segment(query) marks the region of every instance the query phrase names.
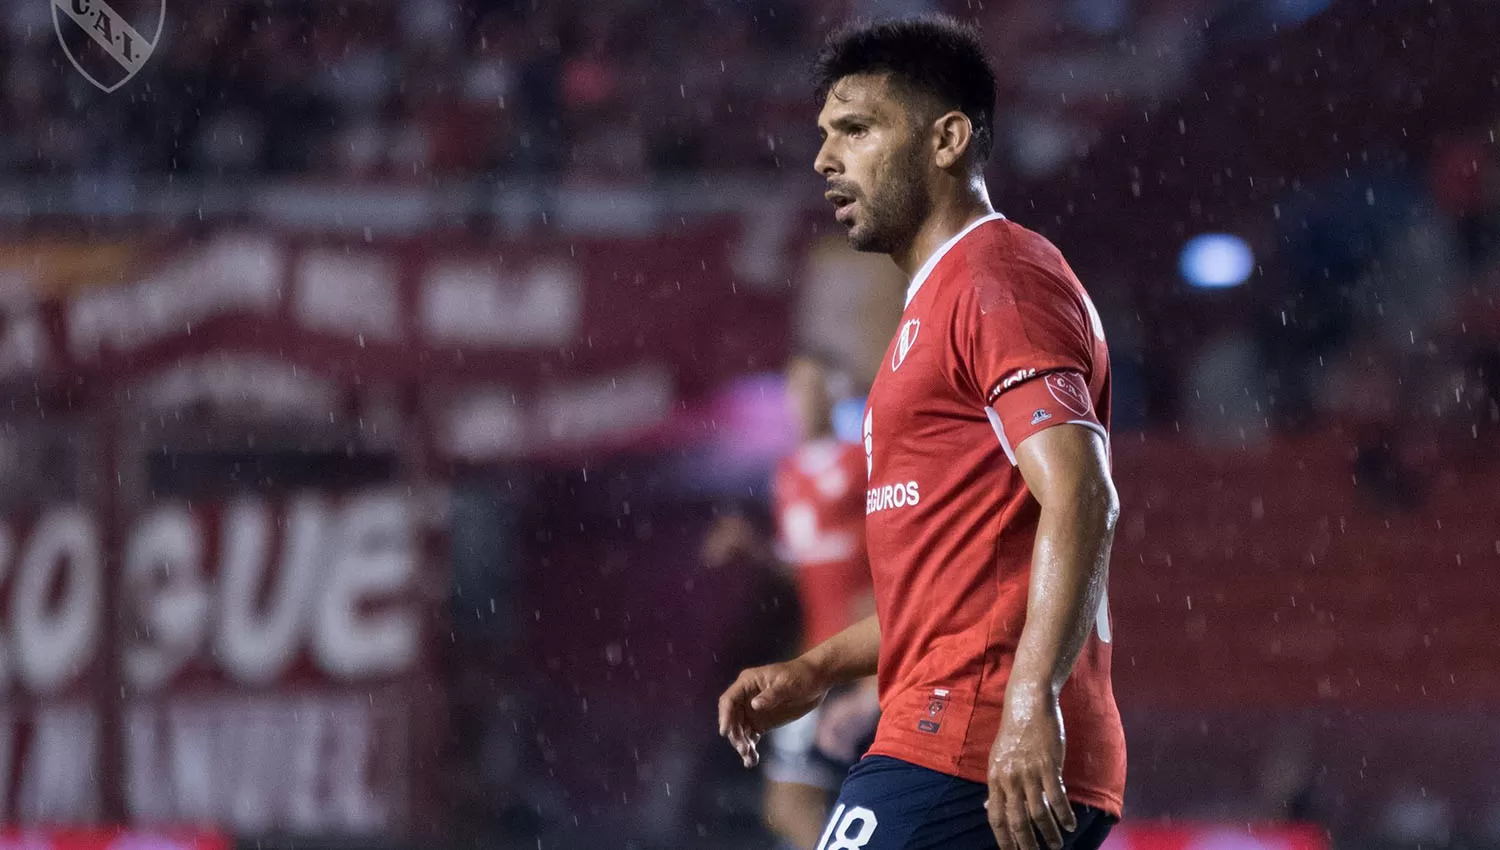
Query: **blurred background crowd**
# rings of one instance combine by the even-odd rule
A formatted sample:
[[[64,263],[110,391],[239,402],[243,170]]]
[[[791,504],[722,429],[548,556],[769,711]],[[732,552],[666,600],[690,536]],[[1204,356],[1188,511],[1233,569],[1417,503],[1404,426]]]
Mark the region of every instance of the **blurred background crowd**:
[[[642,182],[691,171],[772,171],[809,162],[813,151],[806,128],[806,67],[829,25],[851,16],[944,10],[992,22],[1016,132],[1034,136],[1028,169],[1046,169],[1089,123],[1060,116],[1058,94],[1073,94],[1081,115],[1117,112],[1137,97],[1157,95],[1184,84],[1204,26],[1196,3],[1085,0],[1032,7],[1021,3],[970,4],[827,0],[816,2],[689,2],[664,11],[655,3],[463,3],[444,0],[331,4],[237,0],[174,13],[166,28],[169,44],[131,97],[97,100],[88,114],[63,107],[89,91],[57,73],[49,7],[16,3],[8,28],[10,55],[4,104],[13,129],[5,151],[5,168],[23,173],[92,172],[220,177],[250,174],[417,181],[465,176]],[[1317,9],[1315,0],[1281,4],[1274,13],[1296,23]],[[114,144],[106,144],[94,130],[100,120],[117,128]]]
[[[1131,743],[1130,818],[1200,831],[1119,846],[1500,847],[1500,668],[1491,592],[1500,546],[1500,6],[1490,0],[693,0],[686,2],[531,0],[168,1],[153,54],[135,79],[104,94],[73,68],[45,0],[0,3],[0,823],[206,826],[257,846],[287,837],[337,846],[770,847],[759,823],[757,780],[713,734],[712,701],[737,669],[794,647],[797,611],[785,576],[761,563],[705,564],[702,537],[725,509],[764,514],[771,462],[792,447],[779,370],[793,349],[832,351],[867,385],[896,323],[903,283],[887,262],[849,252],[822,202],[807,66],[824,32],[848,16],[945,11],[980,25],[1001,75],[1000,134],[989,172],[997,209],[1057,242],[1099,305],[1116,369],[1114,459],[1124,510],[1113,566],[1117,690]],[[1249,845],[1247,824],[1311,824]],[[149,37],[158,6],[117,3]]]

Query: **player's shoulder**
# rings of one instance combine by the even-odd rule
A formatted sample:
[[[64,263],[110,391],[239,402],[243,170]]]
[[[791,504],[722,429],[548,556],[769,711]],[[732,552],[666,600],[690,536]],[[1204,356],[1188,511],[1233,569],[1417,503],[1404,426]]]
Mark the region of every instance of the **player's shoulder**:
[[[825,438],[809,441],[801,445],[791,458],[797,472],[809,476],[817,476],[846,462],[851,455],[862,452],[862,446],[832,437]]]
[[[959,245],[959,276],[974,285],[997,284],[1012,287],[1020,287],[1038,278],[1055,278],[1067,280],[1073,275],[1057,246],[1044,236],[1008,219],[996,219],[980,227]]]
[[[984,314],[1015,307],[1022,303],[1049,304],[1060,298],[1071,301],[1074,290],[1080,286],[1058,248],[1046,237],[1008,219],[997,219],[977,229],[971,236],[978,237],[962,243],[946,290],[954,307],[973,306]]]
[[[862,445],[830,437],[806,442],[780,461],[776,474],[779,495],[785,500],[797,500],[810,498],[816,501],[836,500],[850,490],[851,482],[863,480],[865,471]]]
[[[827,468],[821,477],[825,485],[831,477],[843,482],[864,482],[866,473],[866,460],[863,444],[841,440],[831,441],[828,447],[829,455]],[[842,496],[843,491],[833,492],[836,488],[828,488],[824,493],[831,498],[837,498]],[[863,486],[855,488],[863,496]]]

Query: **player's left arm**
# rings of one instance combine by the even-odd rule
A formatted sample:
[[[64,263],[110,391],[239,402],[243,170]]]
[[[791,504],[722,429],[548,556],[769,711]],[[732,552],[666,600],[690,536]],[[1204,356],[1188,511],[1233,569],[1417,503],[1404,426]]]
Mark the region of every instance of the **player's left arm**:
[[[1015,463],[1041,508],[1034,549],[1025,624],[1018,644],[1006,694],[1002,726],[991,752],[989,816],[1001,848],[1036,848],[1034,828],[1053,848],[1062,846],[1061,830],[1071,831],[1077,826],[1061,779],[1065,742],[1058,697],[1094,625],[1107,579],[1109,555],[1119,509],[1104,439],[1097,429],[1080,424],[1061,424],[1032,434],[1015,447]]]
[[[1016,448],[1017,466],[1041,510],[1033,555],[1026,621],[1016,652],[1008,693],[1020,700],[1037,693],[1056,700],[1094,624],[1107,580],[1109,556],[1119,509],[1104,440],[1095,429],[1078,425],[1060,425],[1034,434]]]

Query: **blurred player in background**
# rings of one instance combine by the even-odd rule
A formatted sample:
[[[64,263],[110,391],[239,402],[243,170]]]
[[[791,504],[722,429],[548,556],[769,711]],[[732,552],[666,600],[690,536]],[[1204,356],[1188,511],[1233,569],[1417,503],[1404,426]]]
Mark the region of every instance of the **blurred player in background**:
[[[773,552],[777,562],[793,572],[798,587],[804,650],[822,642],[875,611],[864,544],[866,471],[862,446],[838,438],[834,432],[833,407],[853,389],[849,377],[830,357],[808,351],[791,357],[786,372],[788,403],[797,431],[798,449],[779,462],[773,479],[773,496],[777,533]],[[819,707],[774,732],[767,761],[764,815],[768,827],[789,847],[814,850],[842,779],[870,741],[878,715],[878,700],[873,677],[839,688]],[[756,538],[752,525],[730,515],[716,524],[704,546],[709,561],[725,560],[730,552],[771,548]]]
[[[888,254],[910,279],[904,315],[872,387],[863,421],[868,549],[878,612],[788,662],[745,670],[719,700],[719,726],[749,766],[758,761],[758,737],[816,707],[830,687],[878,672],[882,713],[874,745],[848,776],[818,845],[821,850],[1098,848],[1121,813],[1125,774],[1124,737],[1110,681],[1110,628],[1104,588],[1118,505],[1109,465],[1110,364],[1101,325],[1087,294],[1051,243],[993,212],[982,171],[994,137],[995,78],[974,29],[935,17],[852,27],[831,36],[819,58],[822,144],[815,163],[854,249]]]

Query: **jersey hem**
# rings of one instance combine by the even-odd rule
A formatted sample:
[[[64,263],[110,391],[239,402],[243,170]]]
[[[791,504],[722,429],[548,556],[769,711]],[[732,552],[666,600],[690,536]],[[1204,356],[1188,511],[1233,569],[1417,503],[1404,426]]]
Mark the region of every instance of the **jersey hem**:
[[[865,756],[883,756],[900,760],[924,768],[972,782],[987,783],[987,777],[983,770],[975,770],[964,765],[957,759],[943,757],[914,748],[876,744],[866,752]],[[1091,788],[1072,786],[1067,789],[1067,795],[1070,802],[1095,808],[1119,820],[1123,815],[1123,802],[1120,796]]]

